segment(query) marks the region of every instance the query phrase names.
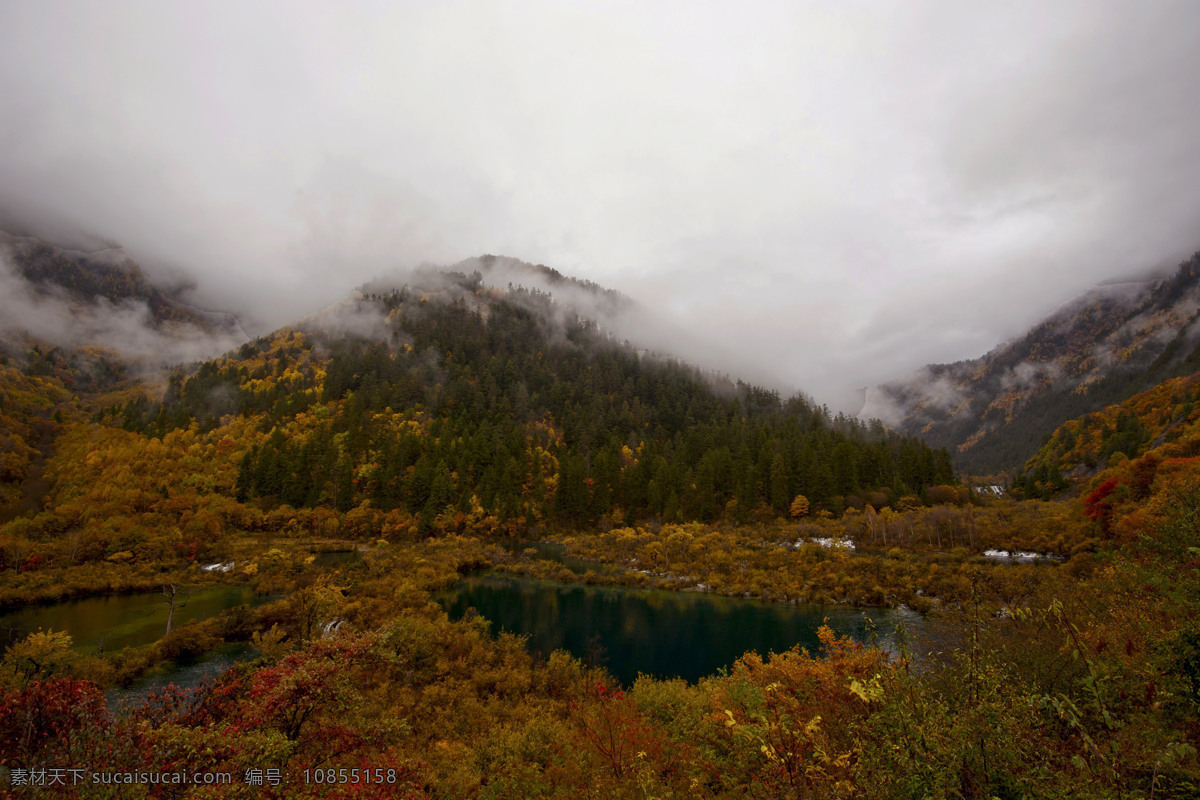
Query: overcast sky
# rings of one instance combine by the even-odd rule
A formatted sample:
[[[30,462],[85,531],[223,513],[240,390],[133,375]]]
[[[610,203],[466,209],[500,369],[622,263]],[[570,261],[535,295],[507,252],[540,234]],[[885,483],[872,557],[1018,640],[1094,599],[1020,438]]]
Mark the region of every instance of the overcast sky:
[[[929,363],[978,356],[1093,283],[1172,263],[1200,248],[1200,2],[1132,2],[646,2],[72,2],[0,0],[0,204],[16,213],[78,225],[119,242],[151,271],[181,270],[194,276],[202,302],[247,313],[262,327],[282,324],[393,268],[495,252],[545,264],[626,292],[680,326],[720,337],[728,349],[833,406],[851,409],[851,391]]]

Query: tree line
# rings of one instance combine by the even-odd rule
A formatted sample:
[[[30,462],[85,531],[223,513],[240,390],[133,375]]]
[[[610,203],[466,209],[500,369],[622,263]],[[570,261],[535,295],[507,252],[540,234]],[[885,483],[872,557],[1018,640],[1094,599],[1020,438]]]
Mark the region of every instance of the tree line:
[[[357,313],[387,316],[387,325],[377,339],[310,333],[248,344],[232,357],[203,364],[189,377],[175,374],[161,404],[142,400],[108,411],[129,429],[155,434],[194,424],[210,429],[229,415],[258,415],[267,440],[247,450],[239,461],[238,496],[300,507],[326,505],[345,511],[367,500],[376,508],[407,510],[429,523],[447,511],[480,509],[498,519],[550,520],[577,526],[632,519],[695,521],[786,514],[794,497],[804,494],[815,508],[837,514],[872,489],[905,496],[954,479],[948,453],[886,431],[882,425],[836,417],[800,395],[784,400],[776,392],[714,376],[672,360],[642,355],[588,319],[562,314],[545,293],[513,288],[498,298],[479,285],[477,276],[461,276],[465,298],[441,303],[406,289],[364,296]]]

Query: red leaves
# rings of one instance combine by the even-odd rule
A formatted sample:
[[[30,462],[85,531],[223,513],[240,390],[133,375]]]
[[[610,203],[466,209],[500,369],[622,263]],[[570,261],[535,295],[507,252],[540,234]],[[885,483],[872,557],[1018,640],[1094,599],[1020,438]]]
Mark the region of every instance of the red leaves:
[[[356,704],[360,698],[353,680],[352,668],[360,664],[370,645],[367,637],[342,636],[316,642],[306,650],[289,655],[275,666],[262,668],[255,672],[246,699],[239,711],[238,730],[247,730],[267,726],[277,729],[292,741],[318,742],[325,756],[356,750],[364,741],[355,731],[337,723],[337,715]]]
[[[618,700],[624,697],[624,691],[618,688],[614,689],[609,687],[602,681],[596,681],[593,685],[593,691],[597,698],[602,699],[607,697]]]
[[[1099,522],[1103,531],[1107,536],[1111,531],[1111,523],[1114,503],[1111,497],[1121,482],[1116,479],[1109,479],[1105,481],[1084,499],[1084,507],[1086,515],[1094,521]]]
[[[651,753],[658,754],[663,746],[658,733],[649,725],[623,690],[611,688],[599,681],[592,686],[596,700],[575,710],[580,734],[590,750],[594,752],[614,778],[619,780],[630,773],[637,761]]]
[[[189,542],[178,542],[173,546],[178,556],[190,562],[196,562],[198,555],[198,545],[197,541],[193,540]]]
[[[98,735],[110,725],[103,695],[94,684],[83,680],[61,677],[44,680],[34,680],[19,690],[0,694],[0,764],[15,766],[29,766],[52,757],[63,764],[71,763],[77,749],[93,734]]]

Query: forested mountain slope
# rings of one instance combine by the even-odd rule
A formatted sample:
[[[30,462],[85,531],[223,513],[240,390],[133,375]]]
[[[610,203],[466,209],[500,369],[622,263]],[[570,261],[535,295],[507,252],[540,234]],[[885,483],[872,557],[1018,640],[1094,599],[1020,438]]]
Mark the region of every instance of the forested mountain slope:
[[[919,441],[830,415],[800,397],[784,401],[775,393],[706,374],[677,362],[643,354],[537,289],[489,287],[479,272],[425,274],[422,285],[371,289],[306,320],[301,326],[245,345],[229,356],[174,375],[161,403],[140,400],[110,408],[100,419],[152,437],[195,424],[204,433],[238,418],[252,419],[256,433],[236,442],[237,498],[273,506],[329,507],[343,513],[360,506],[412,515],[414,526],[461,528],[465,520],[517,530],[547,520],[582,526],[633,519],[700,520],[785,515],[797,494],[832,512],[863,502],[861,493],[874,489],[905,496],[953,479],[948,454],[931,450]]]
[[[1016,482],[1018,489],[1028,497],[1046,497],[1066,487],[1072,479],[1091,478],[1107,467],[1116,468],[1132,460],[1151,472],[1139,479],[1148,486],[1158,462],[1166,458],[1190,457],[1200,453],[1200,372],[1189,376],[1170,379],[1122,402],[1064,423],[1025,465],[1025,469]]]
[[[64,631],[22,631],[0,657],[0,770],[69,762],[97,773],[179,774],[182,769],[234,775],[228,786],[170,787],[171,796],[246,797],[251,774],[274,772],[288,797],[800,797],[1195,797],[1199,676],[1196,450],[1191,414],[1173,408],[1162,445],[1091,478],[1084,501],[1020,502],[931,484],[951,480],[949,454],[874,426],[831,417],[822,409],[642,352],[579,313],[595,294],[582,286],[573,309],[538,290],[488,284],[480,273],[430,271],[398,287],[379,283],[287,329],[172,373],[161,396],[120,377],[81,389],[77,349],[29,350],[0,363],[5,431],[34,443],[2,468],[42,472],[45,502],[0,525],[0,608],[86,595],[163,591],[241,582],[269,601],[180,625],[146,646],[81,653]],[[435,600],[465,574],[487,569],[532,577],[754,597],[771,603],[835,602],[919,608],[914,657],[820,632],[820,652],[747,653],[727,670],[694,682],[642,675],[629,686],[561,649],[545,657],[472,612],[455,622]],[[190,662],[225,645],[249,649],[249,657],[196,689],[165,688],[131,711],[108,706],[102,693],[168,662]],[[489,534],[549,539],[593,565],[582,576]],[[992,559],[984,548],[1051,552],[1054,559]],[[38,446],[42,426],[53,426],[52,453]],[[1191,383],[1163,394],[1186,406]],[[321,563],[331,548],[348,558]]]
[[[163,365],[215,354],[246,338],[235,315],[196,309],[158,285],[119,247],[85,251],[62,246],[38,238],[0,231],[0,523],[22,513],[39,511],[48,488],[42,472],[64,423],[78,417],[83,409],[108,402],[102,395],[114,391],[142,393],[139,379],[155,380],[155,371]]]
[[[1103,285],[1066,304],[1020,338],[999,347],[978,359],[927,367],[909,377],[870,389],[863,413],[896,422],[897,430],[910,435],[920,435],[933,445],[953,449],[958,465],[976,473],[1019,468],[1062,422],[1120,401],[1172,377],[1192,374],[1200,368],[1200,252],[1163,280]]]

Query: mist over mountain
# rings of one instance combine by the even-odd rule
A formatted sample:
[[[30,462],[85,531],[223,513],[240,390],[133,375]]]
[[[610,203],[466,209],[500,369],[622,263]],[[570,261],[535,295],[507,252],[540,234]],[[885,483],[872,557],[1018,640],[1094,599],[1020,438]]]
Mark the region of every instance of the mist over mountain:
[[[44,226],[29,229],[9,217],[10,232],[0,230],[0,335],[13,353],[32,342],[67,348],[102,348],[113,360],[142,370],[212,358],[252,338],[238,314],[203,309],[188,301],[206,288],[187,276],[162,269],[150,276],[120,244],[77,228]],[[611,339],[630,342],[636,349],[696,364],[715,374],[722,374],[791,394],[796,389],[767,368],[741,357],[712,336],[683,329],[658,311],[591,281],[567,276],[556,269],[505,256],[483,255],[445,266],[431,264],[384,271],[352,292],[348,286],[341,298],[290,322],[302,329],[371,336],[383,329],[377,307],[364,307],[359,301],[364,293],[381,293],[404,286],[445,301],[466,298],[457,281],[464,274],[479,274],[481,284],[499,290],[521,287],[554,299],[538,311],[555,314],[561,328],[566,315],[592,320]],[[261,320],[272,317],[271,308],[250,308],[250,330],[261,334]],[[295,299],[284,293],[275,299],[279,305],[292,308]]]
[[[1200,371],[1200,257],[1197,253],[1166,277],[1102,284],[1065,303],[1027,333],[992,350],[981,358],[953,363],[930,365],[903,379],[888,382],[868,390],[861,416],[877,417],[909,434],[920,435],[938,446],[953,447],[959,465],[975,471],[1018,469],[1062,422],[1119,401],[1167,379]]]
[[[14,347],[26,339],[69,348],[87,346],[112,350],[127,362],[149,368],[212,357],[248,338],[236,315],[197,308],[181,300],[182,287],[164,288],[148,278],[137,263],[120,247],[112,244],[88,251],[64,247],[33,236],[0,232],[0,339]]]
[[[258,431],[238,467],[238,497],[297,507],[330,505],[344,512],[360,504],[412,514],[420,530],[455,528],[470,514],[514,533],[550,521],[573,525],[613,524],[626,519],[746,520],[786,514],[798,495],[829,513],[923,493],[927,487],[953,480],[948,453],[933,451],[918,440],[839,416],[835,418],[803,397],[782,398],[777,392],[704,372],[681,361],[636,348],[578,309],[586,298],[595,306],[628,304],[618,295],[540,267],[504,262],[502,276],[531,272],[566,292],[567,300],[524,286],[491,287],[482,279],[496,260],[469,261],[476,271],[420,270],[409,284],[367,286],[349,298],[224,356],[174,373],[161,401],[142,397],[104,409],[103,420],[154,437],[195,424],[201,432],[251,425]]]
[[[628,342],[634,349],[685,362],[730,380],[742,380],[788,395],[804,390],[779,376],[781,372],[767,363],[743,357],[715,332],[688,330],[658,309],[587,279],[567,276],[555,268],[506,256],[485,254],[446,266],[427,264],[408,270],[395,270],[367,281],[357,291],[325,308],[299,318],[296,327],[368,334],[378,333],[380,321],[376,312],[357,302],[364,293],[385,293],[402,287],[442,301],[460,300],[487,316],[487,302],[464,290],[460,284],[463,275],[478,275],[479,285],[500,291],[494,296],[505,296],[510,289],[521,288],[552,299],[553,303],[537,305],[536,314],[550,314],[561,329],[567,318],[579,317],[591,321],[607,337],[619,342]],[[510,296],[510,300],[518,303],[519,294]]]
[[[0,0],[0,412],[0,778],[5,796],[468,800],[543,798],[1195,800],[1200,782],[1200,260],[1199,0],[884,0],[328,1]]]
[[[0,8],[0,201],[45,224],[57,219],[117,240],[156,281],[169,268],[194,276],[196,305],[235,311],[257,336],[324,306],[375,276],[425,263],[452,264],[479,253],[504,253],[619,289],[681,332],[680,344],[707,333],[733,355],[710,368],[752,363],[838,409],[855,410],[853,390],[924,365],[967,358],[1018,334],[1083,288],[1153,261],[1183,258],[1197,248],[1200,116],[1194,101],[1200,5],[1067,0],[1052,14],[1039,3],[793,4],[767,0],[680,10],[666,4],[612,3],[593,9],[532,2],[392,5],[372,1],[338,14],[322,3],[272,1],[245,7],[136,2],[121,5],[9,3]]]

